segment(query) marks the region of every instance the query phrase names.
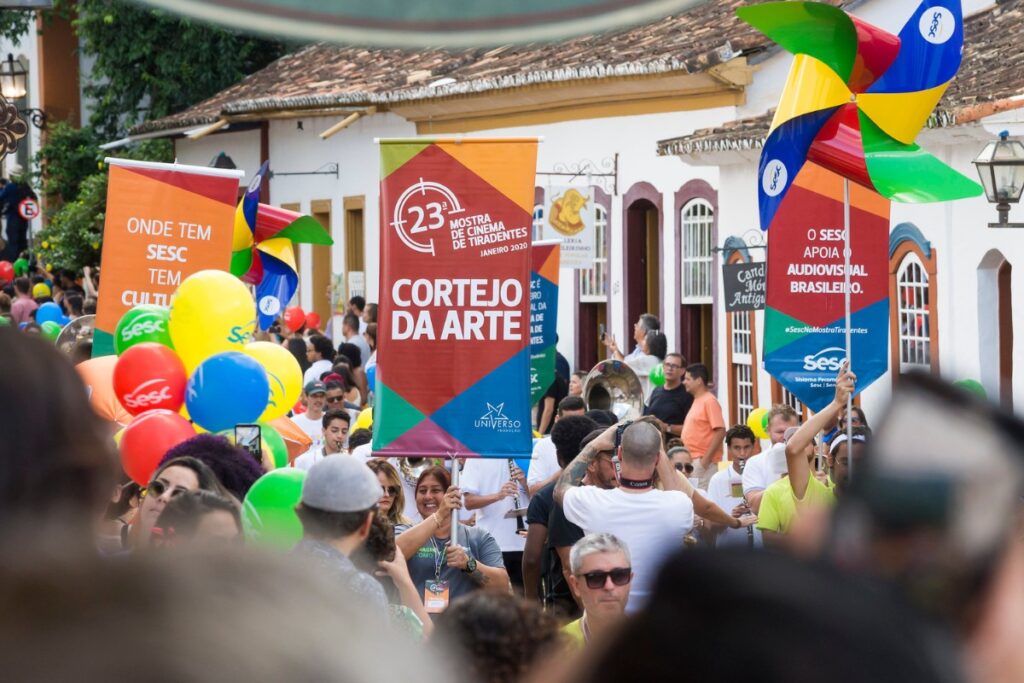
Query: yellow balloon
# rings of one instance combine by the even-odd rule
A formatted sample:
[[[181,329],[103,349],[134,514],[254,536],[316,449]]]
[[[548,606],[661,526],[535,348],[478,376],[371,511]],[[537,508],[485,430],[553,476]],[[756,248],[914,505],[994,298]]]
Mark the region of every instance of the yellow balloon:
[[[373,422],[372,408],[366,408],[360,412],[353,427],[352,431],[360,429],[371,429]]]
[[[750,412],[747,420],[747,424],[758,439],[766,439],[768,436],[764,424],[768,411],[766,408],[758,408]]]
[[[256,313],[254,300],[245,284],[228,272],[204,269],[186,278],[177,289],[171,301],[169,331],[175,350],[189,372],[211,355],[228,351],[241,351],[254,335],[256,326]]]
[[[113,435],[113,439],[116,446],[120,448],[121,441],[123,437],[124,433],[127,428],[126,427],[120,429]]]
[[[303,375],[297,359],[285,348],[271,342],[259,341],[250,343],[244,347],[243,352],[255,359],[266,371],[270,388],[270,392],[267,407],[258,421],[269,421],[285,415],[296,403],[301,395]]]

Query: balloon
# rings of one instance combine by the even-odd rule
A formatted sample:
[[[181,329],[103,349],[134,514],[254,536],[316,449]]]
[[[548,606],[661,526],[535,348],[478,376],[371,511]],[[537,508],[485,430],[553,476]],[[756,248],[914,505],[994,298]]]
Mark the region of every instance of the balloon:
[[[372,365],[366,369],[366,373],[367,381],[368,392],[375,393],[376,391],[375,387],[376,365]]]
[[[188,370],[193,370],[204,360],[212,355],[228,351],[240,351],[251,339],[255,331],[256,313],[254,301],[248,289],[241,281],[224,271],[204,270],[187,277],[177,289],[171,302],[169,324],[170,336],[176,351]]]
[[[270,389],[266,373],[254,358],[236,351],[217,354],[203,361],[195,370],[188,381],[186,392],[186,404],[192,420],[208,431],[215,432],[233,428],[236,424],[256,422],[266,408]]]
[[[321,322],[321,317],[315,312],[310,312],[306,315],[305,322],[305,326],[310,329],[319,329]]]
[[[128,412],[135,415],[156,409],[162,409],[178,412],[183,402],[187,376],[184,366],[174,351],[160,344],[149,342],[135,345],[125,351],[119,358],[114,368],[113,381],[115,394]]]
[[[962,379],[955,382],[955,385],[980,397],[987,400],[988,399],[987,392],[983,385],[979,381],[972,379]]]
[[[665,377],[663,365],[659,363],[658,365],[651,369],[648,378],[652,385],[662,387],[665,383]]]
[[[307,433],[288,417],[281,417],[269,422],[283,438],[287,446],[289,460],[292,460],[309,449],[312,444],[312,440]]]
[[[285,347],[269,342],[261,341],[247,344],[242,352],[255,359],[263,368],[267,375],[269,386],[269,396],[266,409],[259,418],[264,421],[271,420],[286,415],[293,404],[300,398],[302,390],[303,373],[297,360]]]
[[[756,408],[748,415],[747,424],[758,439],[765,439],[769,437],[765,426],[768,410],[764,408]]]
[[[372,428],[373,420],[372,408],[364,408],[359,414],[352,428],[352,432],[359,429],[366,429],[368,430]]]
[[[63,311],[57,303],[53,302],[45,302],[36,310],[36,321],[40,326],[45,322],[50,321],[59,324],[63,317]]]
[[[125,313],[117,323],[114,333],[114,347],[117,355],[121,355],[127,349],[136,344],[147,342],[157,343],[167,347],[174,348],[169,333],[169,308],[147,305],[140,305],[132,308]]]
[[[121,439],[120,452],[123,469],[133,480],[143,486],[147,485],[149,480],[160,461],[169,449],[196,435],[190,423],[176,413],[168,410],[152,410],[134,419],[125,429]]]
[[[33,285],[32,294],[33,298],[40,298],[49,297],[53,294],[51,288],[47,284],[40,282]]]
[[[12,325],[11,319],[4,315],[0,315],[0,327],[6,327]]]
[[[46,340],[54,341],[59,337],[62,327],[60,323],[52,321],[45,321],[40,326],[42,335]]]
[[[132,420],[132,415],[127,412],[115,395],[113,384],[113,373],[118,357],[111,355],[90,359],[78,364],[76,369],[86,387],[90,403],[94,411],[102,418],[123,425],[129,424]]]
[[[262,438],[270,452],[276,468],[287,467],[289,463],[289,453],[287,445],[284,439],[278,431],[270,424],[266,422],[260,421],[261,433]]]
[[[29,268],[29,261],[23,258],[19,258],[13,263],[14,275],[18,276],[27,275]],[[2,264],[0,264],[0,270],[2,270]],[[0,278],[2,278],[2,273],[0,273]]]
[[[13,281],[15,274],[15,267],[8,261],[0,261],[0,281],[7,282]]]
[[[300,501],[303,483],[306,475],[305,471],[293,468],[281,468],[269,472],[256,481],[244,497],[241,514],[245,538],[259,543],[289,548],[302,538],[303,527],[294,510]]]
[[[287,308],[284,313],[283,320],[287,328],[293,332],[298,331],[305,324],[306,318],[305,312],[299,307],[296,306]]]

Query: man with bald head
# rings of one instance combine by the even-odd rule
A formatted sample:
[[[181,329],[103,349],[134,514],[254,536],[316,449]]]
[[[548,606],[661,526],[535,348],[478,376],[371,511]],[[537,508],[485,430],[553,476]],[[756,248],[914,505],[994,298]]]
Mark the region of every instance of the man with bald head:
[[[693,525],[694,509],[691,499],[683,490],[682,478],[676,475],[663,451],[661,433],[650,422],[637,422],[622,430],[620,444],[615,444],[619,425],[611,427],[589,443],[563,471],[556,485],[554,496],[556,503],[562,505],[567,519],[582,528],[585,533],[610,533],[623,540],[631,551],[634,578],[626,610],[632,612],[640,608],[648,597],[654,580],[664,559],[683,545],[683,539]],[[600,455],[614,452],[621,467],[617,488],[607,490],[592,486],[580,486],[589,464]],[[666,490],[654,489],[655,471]]]

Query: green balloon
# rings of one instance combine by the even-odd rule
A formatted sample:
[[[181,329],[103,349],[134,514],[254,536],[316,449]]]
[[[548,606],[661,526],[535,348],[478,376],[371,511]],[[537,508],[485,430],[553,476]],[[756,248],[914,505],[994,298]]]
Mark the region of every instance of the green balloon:
[[[27,274],[29,269],[29,261],[23,258],[18,258],[13,264],[14,271],[16,276],[22,276]]]
[[[659,364],[650,370],[649,376],[649,380],[653,386],[663,386],[665,383],[665,379],[664,368],[662,364]]]
[[[976,380],[972,379],[962,379],[954,383],[955,385],[976,395],[984,399],[988,400],[987,392],[982,384]]]
[[[762,417],[762,428],[765,433],[769,432],[768,431],[768,412],[766,411]]]
[[[303,483],[306,475],[305,471],[293,468],[282,468],[266,473],[250,488],[243,502],[241,515],[246,539],[261,544],[288,549],[301,539],[303,532],[302,525],[294,510],[300,500]]]
[[[0,327],[4,327],[12,325],[11,319],[4,315],[0,315]]]
[[[117,324],[114,333],[114,343],[116,355],[120,355],[129,348],[137,344],[145,342],[154,342],[174,349],[169,333],[169,309],[162,307],[147,305],[141,305],[134,307],[124,314]]]
[[[283,438],[280,434],[273,426],[266,422],[259,422],[261,429],[261,436],[271,452],[275,467],[280,468],[288,466],[288,451],[287,446]]]
[[[55,341],[61,333],[61,325],[54,321],[50,320],[42,323],[40,326],[43,337],[51,341]]]

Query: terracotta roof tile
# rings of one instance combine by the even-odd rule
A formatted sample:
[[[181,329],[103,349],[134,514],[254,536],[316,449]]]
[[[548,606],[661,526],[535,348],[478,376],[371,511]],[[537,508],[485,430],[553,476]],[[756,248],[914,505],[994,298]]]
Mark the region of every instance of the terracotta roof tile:
[[[961,69],[927,123],[928,127],[939,128],[968,123],[1002,111],[1024,107],[1024,51],[1020,47],[1024,42],[1024,0],[1000,0],[994,6],[971,16],[965,21],[965,44]],[[685,155],[722,151],[736,151],[760,148],[769,130],[773,111],[762,115],[733,121],[718,127],[698,130],[692,134],[659,142],[659,155]]]
[[[239,83],[182,112],[142,124],[132,131],[140,133],[214,123],[222,115],[322,107],[362,106],[470,94],[541,83],[672,72],[699,72],[742,53],[767,48],[767,39],[737,18],[734,10],[750,0],[711,0],[703,5],[651,24],[615,32],[586,36],[557,43],[456,51],[430,50],[412,52],[317,44],[287,55]],[[433,87],[429,84],[448,77],[455,82]],[[851,0],[826,0],[832,4],[849,4]]]

